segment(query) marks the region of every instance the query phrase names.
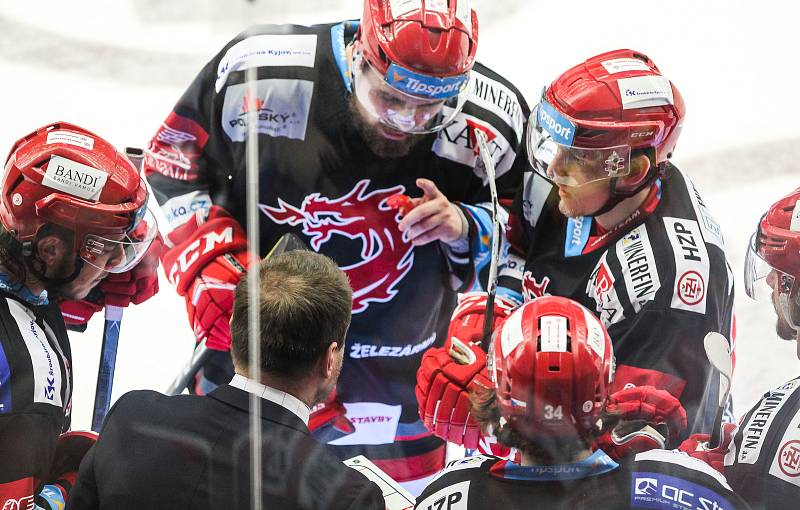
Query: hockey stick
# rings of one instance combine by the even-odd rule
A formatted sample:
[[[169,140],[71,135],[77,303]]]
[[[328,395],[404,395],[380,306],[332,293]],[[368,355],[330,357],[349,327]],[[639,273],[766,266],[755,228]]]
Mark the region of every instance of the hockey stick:
[[[118,306],[105,305],[105,322],[98,370],[91,428],[94,432],[99,432],[105,417],[109,409],[111,397],[122,316],[124,309]],[[142,149],[127,147],[124,153],[140,172],[144,155]]]
[[[197,344],[191,357],[182,369],[178,376],[174,379],[165,392],[166,395],[179,395],[206,362],[211,355],[211,351],[206,345],[206,340],[204,339]],[[287,233],[282,236],[264,258],[265,259],[275,256],[281,253],[297,250],[307,250],[308,248],[298,236],[292,233]],[[238,264],[235,258],[231,257],[232,260]]]
[[[719,385],[718,404],[712,429],[709,444],[709,450],[720,446],[722,426],[722,419],[730,392],[731,386],[732,364],[729,342],[724,336],[716,332],[709,332],[704,339],[704,346],[707,357],[712,366],[719,372]]]
[[[482,340],[481,345],[488,354],[491,349],[491,341],[494,305],[497,288],[497,268],[499,260],[500,239],[501,231],[499,217],[499,203],[495,180],[496,176],[495,165],[489,151],[485,134],[478,129],[474,129],[475,136],[479,151],[479,155],[487,177],[490,192],[492,211],[493,234],[491,248],[491,255],[487,285],[487,299]]]

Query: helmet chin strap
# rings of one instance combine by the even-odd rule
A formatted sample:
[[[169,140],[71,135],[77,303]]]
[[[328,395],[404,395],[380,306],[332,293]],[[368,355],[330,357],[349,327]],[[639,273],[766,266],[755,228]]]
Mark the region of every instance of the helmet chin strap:
[[[54,278],[46,276],[44,272],[38,266],[44,266],[44,262],[34,255],[34,248],[31,241],[29,241],[23,244],[24,261],[27,268],[37,279],[43,283],[48,293],[58,295],[63,287],[76,279],[80,273],[84,264],[84,260],[79,256],[75,255],[75,267],[72,273],[66,277],[62,278]]]

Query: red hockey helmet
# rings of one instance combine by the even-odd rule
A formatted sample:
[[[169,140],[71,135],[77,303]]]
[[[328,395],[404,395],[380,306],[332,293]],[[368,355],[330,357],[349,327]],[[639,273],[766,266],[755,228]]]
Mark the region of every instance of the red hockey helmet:
[[[592,313],[578,303],[564,297],[546,296],[528,302],[513,312],[503,324],[492,344],[494,362],[490,374],[495,384],[501,414],[513,429],[528,439],[585,437],[595,426],[605,406],[614,369],[612,343],[603,325]]]
[[[123,272],[134,266],[144,254],[157,233],[155,218],[147,208],[148,190],[139,172],[129,159],[100,137],[80,127],[64,122],[58,122],[43,127],[16,141],[7,158],[0,196],[0,222],[23,245],[33,243],[41,228],[47,224],[58,225],[74,233],[74,250],[86,261],[94,265],[97,260],[109,259],[101,268],[109,272]],[[112,257],[99,257],[104,254],[113,253]]]
[[[476,13],[470,8],[469,0],[400,0],[365,0],[353,65],[353,79],[356,98],[366,111],[390,127],[407,133],[423,133],[437,131],[445,126],[462,108],[467,94],[470,71],[474,65],[478,38],[478,25]]]
[[[675,86],[662,75],[651,59],[642,53],[624,49],[609,52],[593,57],[563,73],[544,91],[540,102],[531,114],[528,130],[528,150],[530,162],[536,171],[558,184],[566,186],[579,186],[594,181],[627,176],[630,172],[631,150],[650,148],[654,150],[655,165],[645,182],[647,186],[657,175],[657,168],[670,158],[677,142],[685,113],[683,98]],[[643,188],[641,182],[634,190],[615,189],[616,194],[632,194]],[[550,165],[557,157],[562,172]],[[569,163],[579,165],[580,170],[569,171]]]
[[[777,285],[779,311],[796,332],[800,330],[800,187],[772,205],[760,221],[756,233],[751,237],[745,263],[745,289],[748,296],[755,299],[772,295],[773,286]],[[767,276],[774,275],[775,281],[768,281]],[[763,281],[770,285],[758,285]]]

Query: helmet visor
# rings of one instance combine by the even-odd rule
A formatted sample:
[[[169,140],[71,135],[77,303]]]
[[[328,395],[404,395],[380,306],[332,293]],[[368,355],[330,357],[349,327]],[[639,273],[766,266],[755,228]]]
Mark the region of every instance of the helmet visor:
[[[404,133],[421,134],[436,132],[448,125],[462,108],[466,100],[469,80],[466,76],[436,84],[423,83],[412,76],[403,76],[401,72],[410,72],[392,64],[387,72],[397,84],[403,83],[403,90],[421,90],[421,95],[408,93],[394,86],[365,60],[360,52],[355,52],[353,66],[353,85],[356,99],[366,113],[388,127]]]
[[[88,234],[79,253],[83,260],[93,266],[110,273],[123,273],[135,267],[145,254],[158,233],[157,225],[155,217],[149,209],[144,208],[144,212],[132,230],[122,235],[106,235]]]
[[[629,175],[631,169],[630,164],[631,149],[629,145],[622,145],[610,147],[584,147],[572,144],[576,126],[545,101],[541,101],[534,109],[531,115],[527,131],[528,160],[536,172],[558,185],[576,187],[591,183]]]

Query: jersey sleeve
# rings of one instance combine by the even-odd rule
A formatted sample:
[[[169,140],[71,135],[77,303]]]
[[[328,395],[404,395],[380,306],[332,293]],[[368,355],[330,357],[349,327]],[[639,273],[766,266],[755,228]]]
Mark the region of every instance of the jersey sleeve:
[[[445,467],[426,487],[416,499],[415,509],[422,510],[443,508],[469,508],[468,504],[470,487],[476,479],[486,476],[491,466],[500,459],[491,456],[481,455],[476,455],[449,462]]]

